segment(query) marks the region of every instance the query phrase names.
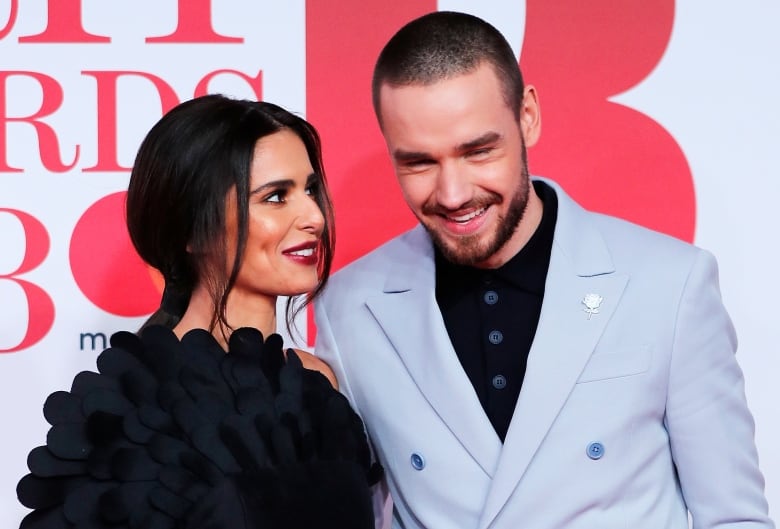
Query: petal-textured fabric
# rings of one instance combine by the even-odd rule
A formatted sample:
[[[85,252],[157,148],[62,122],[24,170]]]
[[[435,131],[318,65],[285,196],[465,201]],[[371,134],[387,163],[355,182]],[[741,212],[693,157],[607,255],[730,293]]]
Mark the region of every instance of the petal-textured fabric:
[[[377,482],[382,470],[372,461],[361,420],[321,373],[305,369],[293,349],[284,353],[281,337],[272,334],[266,340],[258,330],[245,327],[232,332],[226,353],[207,330],[192,330],[179,340],[169,328],[149,327],[139,335],[123,331],[111,336],[111,346],[98,356],[98,372],[82,372],[75,377],[70,391],[53,392],[44,405],[44,415],[51,426],[45,446],[34,448],[27,459],[30,473],[20,480],[17,491],[20,502],[34,510],[23,519],[20,529],[158,529],[373,528],[370,486]]]

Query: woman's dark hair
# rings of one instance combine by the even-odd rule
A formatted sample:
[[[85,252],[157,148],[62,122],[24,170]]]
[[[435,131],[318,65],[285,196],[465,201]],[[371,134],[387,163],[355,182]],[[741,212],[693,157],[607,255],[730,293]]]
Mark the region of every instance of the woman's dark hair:
[[[215,309],[210,331],[217,327],[230,329],[225,316],[227,298],[236,280],[246,247],[247,235],[250,170],[256,143],[259,139],[282,130],[292,131],[303,141],[318,181],[313,194],[325,220],[318,268],[320,283],[299,304],[289,297],[287,305],[287,327],[289,331],[296,314],[317,297],[325,286],[331,269],[335,239],[332,205],[327,191],[318,133],[307,121],[276,105],[266,102],[233,99],[222,95],[207,95],[181,103],[163,116],[148,133],[140,146],[130,178],[126,206],[127,226],[132,243],[143,260],[161,273],[166,283],[161,306],[143,325],[161,324],[173,329],[185,312],[195,285],[202,280],[211,294]],[[226,196],[235,188],[238,230],[235,253],[229,272],[216,263],[228,263],[225,235]]]

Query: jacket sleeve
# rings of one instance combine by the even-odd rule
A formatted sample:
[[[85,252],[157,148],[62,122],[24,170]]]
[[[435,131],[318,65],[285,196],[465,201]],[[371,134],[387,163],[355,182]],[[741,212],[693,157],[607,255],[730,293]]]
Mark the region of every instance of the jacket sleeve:
[[[339,390],[345,395],[357,414],[363,418],[358,404],[355,400],[349,385],[349,378],[345,371],[345,364],[342,359],[331,325],[329,315],[328,290],[315,304],[315,323],[317,330],[314,353],[329,365],[336,377],[339,384]],[[392,503],[385,477],[373,487],[372,501],[374,512],[376,529],[390,529],[392,518]],[[372,457],[376,457],[368,431],[369,444],[372,448]]]
[[[758,467],[758,458],[754,440],[754,423],[746,402],[743,376],[735,356],[737,342],[734,329],[721,300],[716,261],[710,253],[701,250],[692,266],[678,309],[671,361],[665,422],[670,436],[672,452],[684,497],[691,515],[694,529],[729,528],[775,528],[768,516],[768,507],[764,492],[764,479]]]

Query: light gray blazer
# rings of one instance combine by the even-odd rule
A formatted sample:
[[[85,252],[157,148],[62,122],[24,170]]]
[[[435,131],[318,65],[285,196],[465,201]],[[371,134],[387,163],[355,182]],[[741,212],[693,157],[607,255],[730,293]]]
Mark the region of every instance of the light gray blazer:
[[[688,509],[695,528],[771,528],[754,441],[754,423],[746,405],[742,375],[734,356],[737,343],[733,327],[721,302],[715,259],[703,250],[621,220],[585,211],[552,182],[560,204],[539,326],[529,355],[524,382],[504,445],[493,430],[452,347],[435,299],[433,249],[425,230],[418,226],[336,273],[316,307],[317,340],[314,350],[334,369],[343,391],[362,418],[385,473],[394,502],[393,527],[440,529],[688,529]],[[588,312],[583,300],[590,293],[604,298]]]

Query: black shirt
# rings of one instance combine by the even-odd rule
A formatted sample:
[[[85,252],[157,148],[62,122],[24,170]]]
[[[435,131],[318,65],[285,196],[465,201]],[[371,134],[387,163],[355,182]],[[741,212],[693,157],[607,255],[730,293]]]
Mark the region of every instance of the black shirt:
[[[490,270],[458,265],[447,261],[436,250],[436,297],[451,341],[459,359],[488,417],[503,442],[523,383],[527,358],[538,324],[552,247],[557,211],[557,198],[553,189],[543,182],[534,181],[533,185],[544,206],[540,224],[526,245],[502,267]]]

